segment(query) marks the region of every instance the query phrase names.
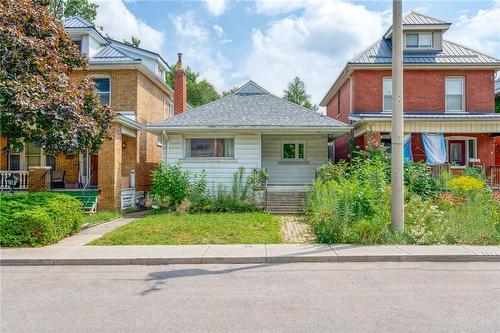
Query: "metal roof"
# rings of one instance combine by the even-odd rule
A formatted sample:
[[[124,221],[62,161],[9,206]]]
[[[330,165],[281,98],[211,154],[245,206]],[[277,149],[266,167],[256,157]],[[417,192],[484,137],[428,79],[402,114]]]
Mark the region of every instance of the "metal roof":
[[[451,25],[451,23],[426,15],[412,11],[410,11],[410,13],[405,16],[402,20],[403,25]]]
[[[403,58],[404,64],[500,64],[500,60],[477,51],[450,41],[443,40],[443,50],[417,51],[408,51],[403,53]],[[359,55],[349,62],[349,64],[391,64],[392,60],[392,39],[381,39],[369,47]]]
[[[140,61],[140,58],[134,58],[124,53],[110,45],[105,45],[98,50],[90,59],[91,62],[119,62],[136,61]]]
[[[491,112],[459,112],[452,113],[440,111],[442,112],[435,111],[437,112],[404,112],[404,119],[411,120],[481,120],[485,120],[487,121],[496,120],[500,121],[500,114]],[[353,113],[349,115],[349,119],[355,121],[367,119],[374,120],[390,120],[393,115],[389,112],[367,112],[361,113]]]
[[[79,16],[72,16],[74,17],[70,17],[62,19],[62,22],[65,29],[68,28],[94,28],[94,25],[83,18]]]
[[[169,119],[158,125],[152,125],[153,128],[174,128],[178,130],[184,128],[190,129],[203,128],[297,128],[323,129],[328,128],[346,130],[351,128],[345,124],[271,94],[253,81],[249,81],[234,93],[213,102],[188,111]]]

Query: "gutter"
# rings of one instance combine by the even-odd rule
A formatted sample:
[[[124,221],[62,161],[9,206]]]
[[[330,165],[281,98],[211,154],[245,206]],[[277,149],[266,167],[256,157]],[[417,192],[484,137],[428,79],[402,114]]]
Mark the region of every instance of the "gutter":
[[[143,131],[145,130],[145,126],[137,122],[122,115],[118,114],[112,121],[113,122],[139,131]]]

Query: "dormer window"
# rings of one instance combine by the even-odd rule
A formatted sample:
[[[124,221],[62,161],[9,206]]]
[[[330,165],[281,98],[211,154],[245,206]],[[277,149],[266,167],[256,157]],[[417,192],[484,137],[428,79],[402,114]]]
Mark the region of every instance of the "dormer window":
[[[406,48],[412,49],[423,48],[432,48],[432,33],[430,32],[422,32],[420,33],[407,33],[406,36]]]
[[[76,46],[79,51],[81,51],[82,47],[82,41],[80,40],[73,40],[73,44]]]

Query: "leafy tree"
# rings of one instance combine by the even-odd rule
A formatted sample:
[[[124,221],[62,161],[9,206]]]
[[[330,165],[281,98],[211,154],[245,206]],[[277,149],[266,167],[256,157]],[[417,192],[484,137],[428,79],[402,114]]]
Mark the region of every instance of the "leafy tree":
[[[140,39],[133,36],[131,36],[131,40],[130,41],[125,39],[122,41],[126,44],[127,44],[131,45],[135,47],[139,47],[141,43],[141,41]]]
[[[208,103],[218,99],[221,97],[217,91],[212,84],[205,80],[198,81],[199,73],[194,71],[188,66],[185,70],[186,75],[187,95],[187,102],[193,107],[197,107]],[[174,74],[176,66],[172,66],[171,70],[167,72],[167,76],[166,80],[169,85],[173,88],[173,82]]]
[[[88,59],[76,47],[63,28],[62,23],[51,15],[48,10],[49,0],[0,0],[0,86],[0,135],[7,138],[8,149],[21,147],[23,141],[31,142],[40,146],[49,154],[77,152],[87,149],[95,151],[106,138],[114,113],[107,107],[101,106],[98,98],[94,93],[95,85],[92,79],[85,75],[88,65]],[[75,82],[68,77],[75,67],[80,69],[84,74],[82,79]]]
[[[318,110],[318,106],[311,103],[310,99],[311,97],[306,92],[305,83],[298,77],[294,77],[294,79],[289,83],[287,88],[284,92],[283,98],[286,100],[305,107],[314,111]]]
[[[76,16],[80,16],[91,23],[94,23],[96,17],[98,5],[93,3],[91,3],[87,0],[52,0],[48,7],[49,11],[52,15],[58,19],[61,19],[65,17]]]
[[[500,95],[498,96],[496,96],[495,99],[495,111],[496,113],[500,113]]]
[[[236,91],[240,88],[235,86],[235,87],[232,88],[226,91],[223,91],[222,93],[222,97],[224,97],[228,95],[230,95],[236,92]]]

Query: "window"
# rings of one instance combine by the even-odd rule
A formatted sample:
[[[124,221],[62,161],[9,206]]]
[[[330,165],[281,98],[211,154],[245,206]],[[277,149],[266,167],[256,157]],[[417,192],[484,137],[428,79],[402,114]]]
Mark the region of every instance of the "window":
[[[446,93],[445,102],[445,111],[464,111],[464,81],[462,77],[449,77],[445,79],[445,95]]]
[[[27,167],[34,166],[41,166],[41,148],[38,146],[32,143],[26,143],[25,149],[26,163]]]
[[[157,65],[157,73],[159,77],[163,80],[165,80],[165,72],[163,68],[159,65]]]
[[[430,33],[407,33],[406,36],[406,48],[431,48],[432,46],[432,33],[428,32]]]
[[[45,165],[51,167],[51,171],[55,171],[56,169],[56,157],[53,155],[46,155],[45,158]]]
[[[169,116],[172,117],[174,116],[174,105],[173,101],[170,100],[169,105]]]
[[[193,138],[186,140],[186,157],[204,157],[213,158],[211,157],[223,158],[234,157],[234,139],[230,138]]]
[[[76,46],[79,51],[81,51],[82,43],[82,41],[80,40],[74,40],[73,42],[75,46]]]
[[[293,159],[304,159],[305,157],[305,143],[301,142],[293,143],[289,143],[287,142],[282,144],[282,158],[286,160]]]
[[[157,137],[157,146],[162,146],[163,142],[162,137],[163,136],[159,135]]]
[[[339,90],[337,97],[337,116],[340,116],[341,112],[341,108],[340,110],[341,104],[341,100],[340,102],[341,96],[341,95]]]
[[[94,80],[96,87],[95,93],[99,96],[100,102],[103,105],[109,105],[110,103],[110,79],[108,78],[95,78]]]
[[[392,111],[392,78],[384,78],[383,81],[383,111]]]

